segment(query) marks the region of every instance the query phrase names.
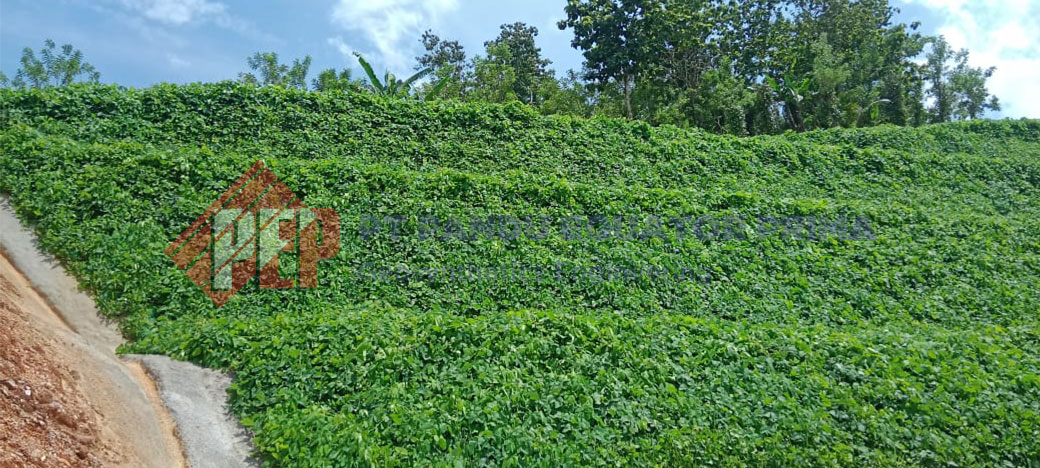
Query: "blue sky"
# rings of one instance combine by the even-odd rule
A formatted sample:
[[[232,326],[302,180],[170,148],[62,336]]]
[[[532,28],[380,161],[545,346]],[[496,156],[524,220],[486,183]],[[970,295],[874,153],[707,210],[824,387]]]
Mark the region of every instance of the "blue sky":
[[[48,36],[60,44],[69,42],[80,48],[102,74],[102,81],[140,87],[164,81],[178,83],[230,79],[246,69],[245,58],[256,51],[277,51],[284,61],[309,54],[313,57],[312,75],[324,68],[356,67],[351,50],[361,51],[379,70],[387,68],[400,74],[411,69],[420,50],[419,37],[424,29],[432,29],[442,37],[460,40],[470,56],[483,51],[483,42],[496,36],[500,24],[521,21],[539,27],[539,45],[558,71],[581,67],[581,54],[569,46],[571,31],[559,31],[554,24],[561,18],[565,0],[341,0],[310,1],[155,0],[1,0],[0,5],[0,70],[12,77],[16,71],[21,49],[28,45],[37,50]],[[1040,0],[891,0],[901,11],[899,21],[922,21],[925,33],[943,33],[954,46],[970,48],[974,65],[999,67],[989,86],[1006,108],[996,116],[1040,118]]]

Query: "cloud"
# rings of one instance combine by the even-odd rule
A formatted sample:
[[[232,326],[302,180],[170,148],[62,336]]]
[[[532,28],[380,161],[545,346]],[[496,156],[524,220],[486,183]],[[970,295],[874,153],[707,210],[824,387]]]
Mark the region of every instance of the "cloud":
[[[226,15],[227,6],[221,3],[204,0],[120,0],[124,7],[138,12],[147,18],[170,25],[183,25],[196,19]]]
[[[172,28],[191,24],[204,23],[208,22],[251,39],[267,42],[280,42],[277,38],[260,30],[254,24],[230,14],[227,4],[206,0],[113,0],[126,11],[142,19]]]
[[[144,41],[134,41],[152,44],[160,44],[166,47],[175,47],[180,48],[185,46],[189,42],[184,38],[179,36],[169,31],[163,27],[158,27],[143,17],[126,12],[114,10],[98,6],[91,6],[94,10],[111,18],[116,22],[137,34]]]
[[[350,33],[356,34],[370,49],[362,51],[370,60],[395,70],[403,71],[411,66],[414,53],[418,46],[418,40],[425,29],[435,27],[443,16],[458,8],[458,0],[339,0],[332,10],[330,19],[334,25]],[[348,55],[353,51],[341,37],[328,38],[329,43],[343,53]]]
[[[348,44],[343,40],[341,36],[335,36],[337,37],[328,38],[327,40],[328,44],[332,46],[338,50],[342,54],[346,56],[350,56],[356,49]]]
[[[970,52],[970,63],[977,67],[996,66],[996,70],[989,82],[989,91],[1000,99],[1003,108],[999,115],[1010,117],[1040,117],[1040,4],[1029,0],[982,1],[974,0],[903,0],[904,4],[914,3],[930,8],[942,21],[936,25],[936,33],[944,36],[954,49],[967,48]]]
[[[188,67],[192,64],[190,62],[176,55],[177,54],[167,53],[167,61],[172,67],[177,68],[183,68]]]

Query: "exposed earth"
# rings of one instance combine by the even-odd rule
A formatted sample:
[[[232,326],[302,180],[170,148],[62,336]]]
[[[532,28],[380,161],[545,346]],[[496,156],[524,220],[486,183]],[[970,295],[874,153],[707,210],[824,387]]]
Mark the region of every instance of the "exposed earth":
[[[107,415],[105,410],[123,405],[125,396],[114,390],[97,362],[88,362],[74,332],[61,319],[5,256],[0,256],[0,468],[81,466],[85,467],[118,466],[185,466],[183,462],[168,464],[156,459],[150,460],[147,450],[152,449],[131,420]],[[163,441],[165,452],[179,455],[180,449],[176,440]],[[131,364],[127,369],[140,374],[140,367]],[[165,417],[166,430],[173,429],[169,419]],[[170,460],[184,457],[171,456]]]
[[[230,468],[251,466],[249,436],[226,411],[225,399],[230,379],[223,374],[159,356],[116,356],[115,351],[123,339],[113,325],[100,317],[90,296],[78,290],[77,283],[57,262],[39,252],[32,234],[21,225],[4,200],[0,200],[0,468],[43,467],[113,467],[156,468],[209,467]]]

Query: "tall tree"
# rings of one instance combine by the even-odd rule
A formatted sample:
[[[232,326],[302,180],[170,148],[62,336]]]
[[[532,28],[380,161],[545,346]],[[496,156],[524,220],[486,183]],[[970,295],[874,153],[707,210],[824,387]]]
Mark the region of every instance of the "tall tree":
[[[558,81],[554,79],[543,81],[540,93],[542,100],[539,110],[545,115],[561,114],[587,117],[591,116],[595,97],[593,92],[583,83],[579,74],[573,70],[568,70],[566,74]]]
[[[488,47],[488,57],[475,57],[470,88],[467,98],[471,100],[499,103],[514,101],[518,99],[516,92],[517,73],[510,63],[512,63],[511,49],[505,44],[491,43]]]
[[[253,72],[239,73],[239,78],[241,82],[263,86],[274,86],[291,87],[301,89],[307,89],[307,76],[312,59],[308,54],[303,60],[294,59],[291,66],[279,63],[278,54],[273,52],[257,52],[251,56],[247,58],[247,64]]]
[[[896,11],[887,0],[794,0],[777,3],[778,13],[773,14],[772,29],[779,30],[779,35],[773,35],[773,48],[765,62],[765,73],[779,79],[810,79],[810,86],[803,97],[805,103],[783,102],[785,115],[796,110],[804,114],[804,129],[844,126],[871,125],[882,122],[907,122],[915,106],[908,104],[908,96],[914,89],[917,69],[914,59],[923,48],[923,39],[915,31],[917,26],[892,23]]]
[[[446,68],[452,80],[461,81],[466,67],[466,54],[464,48],[457,40],[443,40],[430,30],[426,30],[420,40],[426,53],[416,57],[417,63],[415,70],[420,70],[432,67],[436,72]]]
[[[569,0],[561,27],[574,29],[572,45],[584,53],[585,78],[597,87],[595,108],[602,112],[661,123],[702,126],[717,131],[755,134],[786,129],[805,130],[828,127],[872,125],[880,123],[919,124],[925,119],[925,68],[917,60],[928,40],[917,32],[918,24],[899,24],[892,21],[897,10],[886,0],[574,0]],[[998,104],[983,87],[989,71],[962,66],[956,80],[949,79],[952,107],[943,113],[969,119]],[[956,61],[947,68],[958,70]]]
[[[826,127],[836,126],[842,120],[842,110],[840,106],[840,92],[851,76],[851,71],[843,57],[838,53],[834,51],[828,40],[828,33],[823,33],[811,46],[811,52],[814,56],[811,71],[811,82],[815,90],[815,108],[812,112],[813,126]]]
[[[933,104],[929,111],[931,122],[945,122],[952,120],[954,96],[953,90],[949,83],[949,78],[951,74],[950,64],[954,59],[955,54],[944,37],[941,36],[932,41],[932,50],[928,53],[924,73],[929,86],[927,93],[933,100]]]
[[[969,52],[965,49],[954,51],[942,35],[931,40],[932,49],[927,55],[927,61],[924,67],[924,76],[929,86],[927,92],[934,102],[928,113],[932,122],[945,122],[957,119],[974,119],[980,117],[988,110],[1000,110],[998,98],[990,95],[986,86],[986,80],[996,71],[994,66],[986,69],[969,66]]]
[[[915,22],[908,25],[898,24],[886,30],[882,39],[882,48],[894,52],[886,55],[881,64],[881,69],[878,75],[878,96],[883,101],[880,106],[879,121],[899,125],[921,125],[925,120],[924,93],[924,83],[921,70],[922,66],[915,61],[915,57],[919,56],[927,42],[927,38],[916,32],[921,24]]]
[[[930,39],[918,33],[919,23],[901,24],[894,21],[897,11],[887,0],[567,0],[566,17],[557,26],[574,30],[571,45],[584,53],[584,77],[596,89],[590,96],[597,112],[643,119],[650,122],[700,126],[714,131],[741,134],[771,133],[788,129],[799,131],[839,126],[852,127],[885,123],[916,126],[926,121],[977,118],[1000,105],[985,86],[993,70],[967,66],[967,52],[955,52],[939,43],[922,64],[920,57]]]
[[[951,77],[950,84],[956,97],[954,114],[957,119],[976,119],[982,117],[987,110],[999,111],[1001,109],[998,98],[989,94],[985,81],[992,76],[996,67],[990,67],[986,69],[969,67],[966,63],[960,63]]]
[[[535,38],[539,35],[537,28],[520,22],[509,24],[500,25],[500,34],[495,40],[484,42],[487,49],[487,59],[497,64],[511,67],[514,73],[513,90],[516,97],[527,104],[536,105],[540,104],[539,90],[544,79],[552,74],[547,68],[552,62],[541,57],[541,49],[537,47]]]
[[[54,40],[46,39],[38,57],[30,47],[24,47],[20,61],[21,67],[17,72],[11,84],[16,87],[43,88],[53,86],[64,86],[80,81],[97,83],[100,75],[91,64],[85,61],[82,52],[69,44],[62,45],[59,53]]]
[[[650,67],[652,54],[658,49],[661,13],[664,8],[663,0],[568,0],[565,10],[567,17],[557,24],[560,29],[572,28],[574,33],[572,46],[581,50],[585,59],[585,77],[603,88],[613,83],[620,87],[623,96],[625,112],[629,119],[633,117],[632,92],[637,82]]]

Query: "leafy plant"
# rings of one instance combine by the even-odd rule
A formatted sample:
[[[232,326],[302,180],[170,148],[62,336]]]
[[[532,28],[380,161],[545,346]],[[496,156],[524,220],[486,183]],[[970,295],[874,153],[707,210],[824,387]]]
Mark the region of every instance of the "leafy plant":
[[[790,68],[784,74],[781,82],[771,76],[766,76],[765,80],[781,100],[783,102],[785,114],[791,127],[799,131],[805,131],[806,127],[804,117],[802,113],[803,101],[810,95],[812,82],[811,78],[796,78],[792,72],[795,68],[797,64],[791,64]]]
[[[434,71],[434,67],[428,67],[420,70],[407,78],[403,80],[398,80],[393,74],[388,71],[384,74],[382,81],[375,74],[372,67],[363,57],[360,53],[355,52],[355,55],[368,78],[373,91],[377,94],[390,97],[406,97],[410,95],[412,85],[417,81]],[[436,84],[426,96],[425,100],[432,100],[441,91],[448,81],[448,77],[444,77]]]
[[[58,257],[132,340],[125,352],[158,353],[234,372],[229,407],[253,432],[256,449],[268,466],[1032,466],[1040,452],[1040,181],[1040,121],[974,121],[907,128],[888,126],[742,138],[616,119],[543,117],[528,106],[422,102],[356,93],[325,93],[227,83],[135,89],[81,85],[43,90],[0,90],[0,186],[22,219],[38,231],[42,248]],[[259,157],[309,206],[333,208],[341,215],[341,254],[320,264],[316,289],[265,290],[252,283],[218,310],[164,254],[162,250]],[[499,214],[547,221],[547,227],[512,237],[435,237]],[[846,239],[819,225],[808,238],[791,236],[783,220],[844,217],[868,219],[873,239]],[[687,216],[689,230],[653,237],[648,222],[631,229],[606,219]],[[654,277],[650,273],[678,263],[708,269],[711,281]],[[702,220],[707,215],[762,220],[773,230],[724,228]],[[573,228],[590,235],[565,236],[560,222],[595,215],[599,221]],[[362,221],[374,216],[388,224],[363,236]],[[516,268],[548,272],[542,280],[512,276]],[[408,274],[408,269],[439,269],[448,275]],[[469,277],[466,268],[499,274]]]

